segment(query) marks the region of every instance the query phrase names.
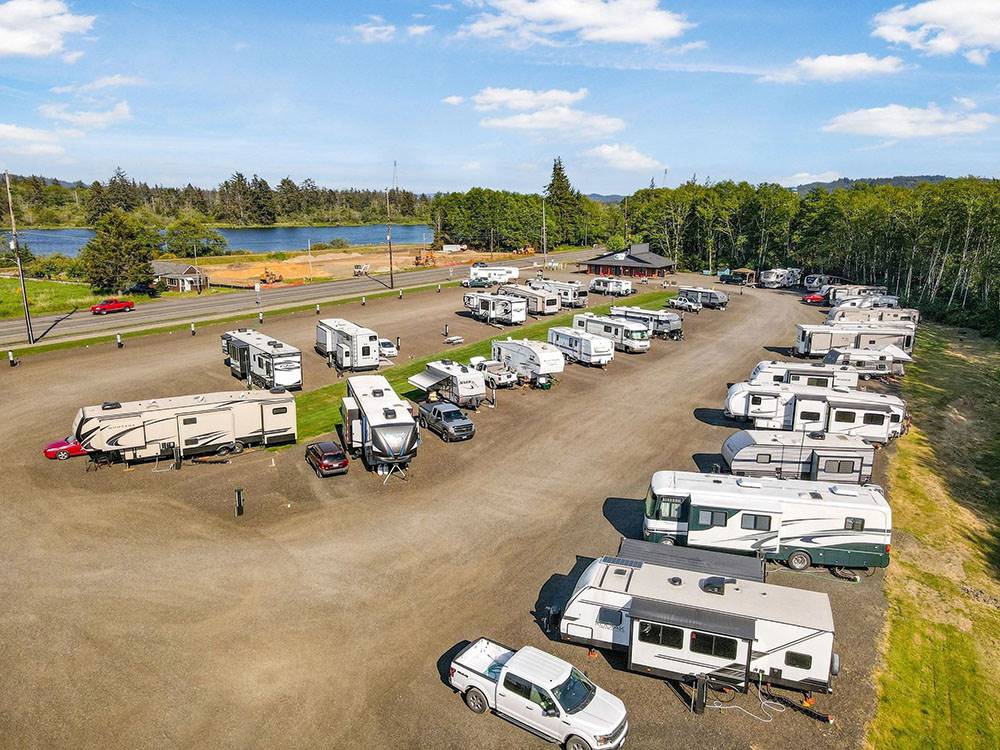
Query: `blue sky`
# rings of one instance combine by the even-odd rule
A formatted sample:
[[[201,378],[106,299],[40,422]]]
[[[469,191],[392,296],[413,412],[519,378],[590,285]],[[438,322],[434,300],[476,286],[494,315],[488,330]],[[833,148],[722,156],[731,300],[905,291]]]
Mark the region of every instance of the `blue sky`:
[[[795,183],[820,178],[930,174],[1000,176],[1000,0],[845,1],[469,0],[374,2],[252,2],[0,0],[0,165],[16,173],[38,173],[68,179],[105,179],[116,165],[148,183],[215,185],[237,170],[276,181],[286,175],[334,187],[383,187],[391,182],[393,160],[398,161],[401,186],[428,191],[484,186],[520,190],[542,189],[555,156],[561,156],[575,185],[586,192],[630,192],[654,179],[674,186],[690,177]]]

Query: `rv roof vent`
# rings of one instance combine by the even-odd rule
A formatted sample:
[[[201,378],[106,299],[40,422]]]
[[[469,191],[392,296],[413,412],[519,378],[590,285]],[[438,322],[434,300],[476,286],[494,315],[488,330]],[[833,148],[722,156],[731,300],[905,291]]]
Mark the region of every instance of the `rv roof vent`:
[[[386,407],[383,411],[384,417],[387,419],[396,419],[396,409]]]
[[[668,581],[671,585],[675,586],[679,586],[682,584],[682,580],[679,576],[674,576],[670,578],[669,577]]]
[[[447,359],[443,359],[442,358],[441,363],[442,365],[449,366],[455,363],[451,360]]]
[[[199,394],[194,397],[194,400],[199,402],[204,402],[205,400],[205,395],[203,394]]]
[[[110,410],[117,409],[121,408],[121,402],[113,402],[107,401],[109,402],[103,402],[101,406],[102,410]]]
[[[377,388],[372,390],[372,396],[378,398],[382,397],[384,394],[384,390],[379,388]]]
[[[815,431],[808,433],[808,437],[812,439],[819,440],[826,440],[826,433],[819,431]]]
[[[816,491],[809,491],[809,495],[812,499],[817,500],[821,500],[822,498],[822,494]]]
[[[282,343],[278,341],[274,340],[268,340],[267,345],[275,348],[279,348],[282,347]]]
[[[702,589],[707,593],[719,595],[724,595],[727,581],[722,577],[713,576],[703,580],[702,585]]]
[[[286,390],[282,387],[274,387],[269,390],[270,393],[275,394],[282,394],[286,392]]]

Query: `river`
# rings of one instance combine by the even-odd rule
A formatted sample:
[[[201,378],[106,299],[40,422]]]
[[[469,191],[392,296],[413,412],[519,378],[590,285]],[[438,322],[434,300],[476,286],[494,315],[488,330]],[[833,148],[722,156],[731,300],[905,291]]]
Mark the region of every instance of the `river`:
[[[217,230],[227,241],[229,250],[246,250],[257,253],[305,249],[309,243],[329,242],[334,239],[344,239],[351,245],[377,245],[386,243],[386,225],[352,226],[325,227],[319,226],[222,229]],[[36,255],[60,253],[67,256],[75,256],[94,234],[90,229],[27,229],[18,231],[19,242]],[[392,225],[393,242],[405,244],[429,243],[433,238],[433,229],[425,225]]]

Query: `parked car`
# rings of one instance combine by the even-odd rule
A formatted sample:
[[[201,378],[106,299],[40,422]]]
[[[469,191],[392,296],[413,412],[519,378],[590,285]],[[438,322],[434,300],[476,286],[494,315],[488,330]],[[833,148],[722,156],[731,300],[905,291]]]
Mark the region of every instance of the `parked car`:
[[[487,263],[482,261],[480,261],[472,264],[471,268],[480,268],[487,267]]]
[[[465,279],[461,281],[461,286],[468,288],[490,288],[495,282],[485,278],[473,278],[471,279]]]
[[[475,369],[482,372],[487,386],[496,389],[511,387],[517,384],[518,379],[516,374],[499,361],[487,359],[483,357],[474,357],[470,359],[470,365]]]
[[[136,283],[123,290],[123,293],[129,295],[141,295],[151,297],[159,296],[160,290],[157,286],[144,283]]]
[[[391,340],[386,338],[378,338],[378,347],[380,355],[384,357],[391,358],[397,357],[399,353],[395,343]]]
[[[98,314],[103,315],[116,312],[128,312],[135,308],[134,302],[130,300],[120,300],[116,298],[108,298],[90,307],[91,314]]]
[[[826,298],[822,295],[816,293],[812,293],[802,297],[801,301],[806,304],[817,305],[821,305],[826,302]]]
[[[73,436],[67,436],[65,439],[54,441],[48,444],[43,451],[43,454],[46,458],[54,460],[66,460],[72,457],[87,455],[88,453]]]
[[[743,276],[735,274],[728,273],[726,274],[722,274],[718,277],[721,283],[732,285],[745,285],[745,279]]]
[[[562,745],[568,750],[613,750],[622,746],[628,732],[627,710],[621,700],[593,684],[587,676],[567,662],[533,647],[527,646],[515,651],[486,638],[480,638],[464,648],[453,660],[449,669],[449,683],[463,697],[466,704],[474,713],[481,714],[489,710],[547,740]]]
[[[700,302],[682,297],[674,297],[669,300],[669,306],[676,309],[698,313],[703,307]]]
[[[471,419],[458,407],[450,403],[444,402],[423,402],[418,404],[419,412],[418,422],[421,428],[429,429],[437,434],[446,442],[457,441],[471,439],[475,433],[475,426]]]
[[[318,477],[323,478],[336,475],[347,474],[349,467],[349,458],[341,446],[336,441],[323,441],[307,445],[305,452],[305,460],[311,466]]]

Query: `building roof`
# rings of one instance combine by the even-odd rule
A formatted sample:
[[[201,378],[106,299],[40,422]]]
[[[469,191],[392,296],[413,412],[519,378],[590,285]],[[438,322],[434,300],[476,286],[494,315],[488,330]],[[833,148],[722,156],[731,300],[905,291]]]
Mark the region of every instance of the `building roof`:
[[[676,266],[676,261],[665,257],[651,251],[649,243],[633,244],[633,245],[624,251],[608,253],[586,261],[587,265],[658,269]]]
[[[204,276],[205,274],[192,264],[184,262],[169,261],[161,260],[153,260],[151,264],[154,275],[161,276],[177,276],[181,275]]]

